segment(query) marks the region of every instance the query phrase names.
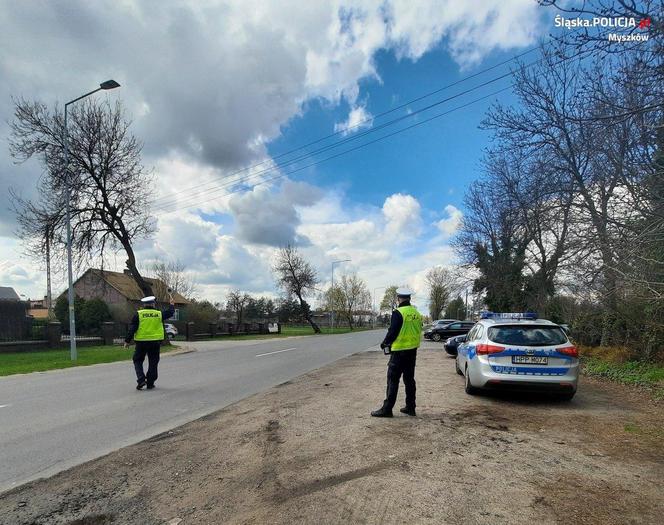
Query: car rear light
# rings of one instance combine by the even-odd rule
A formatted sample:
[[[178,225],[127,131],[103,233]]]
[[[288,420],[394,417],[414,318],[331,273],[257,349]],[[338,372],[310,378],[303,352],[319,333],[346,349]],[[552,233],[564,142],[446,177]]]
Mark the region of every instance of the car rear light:
[[[478,344],[476,348],[477,354],[483,355],[497,353],[504,351],[506,349],[502,346],[493,345],[487,344]]]
[[[576,347],[574,346],[569,346],[567,347],[563,347],[556,350],[557,352],[571,357],[578,358],[578,351]]]

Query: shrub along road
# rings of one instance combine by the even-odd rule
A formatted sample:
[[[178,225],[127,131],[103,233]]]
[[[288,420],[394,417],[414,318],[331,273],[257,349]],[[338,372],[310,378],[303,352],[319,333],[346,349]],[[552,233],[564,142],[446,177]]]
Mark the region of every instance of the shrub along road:
[[[592,524],[660,524],[664,509],[661,488],[664,482],[664,415],[662,407],[645,394],[621,385],[584,378],[577,396],[571,403],[516,395],[470,397],[463,392],[463,382],[438,344],[426,343],[418,358],[418,418],[399,415],[393,419],[372,419],[368,414],[383,398],[386,358],[379,352],[366,352],[351,356],[243,400],[210,415],[47,479],[36,481],[0,496],[0,523],[125,523],[129,524],[196,523],[378,523],[529,524],[577,523]]]

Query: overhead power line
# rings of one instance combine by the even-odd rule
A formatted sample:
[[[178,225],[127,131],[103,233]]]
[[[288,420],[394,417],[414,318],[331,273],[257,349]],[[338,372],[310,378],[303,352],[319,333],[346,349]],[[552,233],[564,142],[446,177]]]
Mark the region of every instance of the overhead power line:
[[[275,175],[252,185],[254,187],[265,184],[330,160],[334,159],[391,137],[427,123],[458,110],[465,108],[471,105],[511,89],[511,85],[481,97],[480,97],[469,102],[433,116],[367,142],[354,147],[287,172]],[[169,213],[197,206],[225,196],[247,190],[249,188],[241,187],[221,194],[186,205],[179,205],[175,208],[165,213]]]
[[[278,154],[258,163],[240,169],[227,175],[229,177],[246,172],[297,152],[336,136],[343,135],[355,129],[361,128],[374,121],[382,117],[408,107],[413,104],[419,102],[444,91],[468,81],[516,60],[537,50],[539,47],[533,47],[525,51],[510,58],[468,76],[407,101],[395,107],[372,116],[344,129],[332,133],[287,151]],[[217,181],[211,181],[203,185],[186,188],[181,191],[186,191],[190,189],[199,189],[203,186],[212,185]],[[165,200],[169,200],[171,196],[166,196],[155,199],[155,203]]]
[[[391,126],[404,120],[409,119],[438,106],[499,81],[512,76],[514,72],[510,71],[453,95],[440,100],[367,130],[319,148],[289,160],[273,165],[258,172],[230,180],[226,178],[221,184],[217,184],[211,188],[205,189],[201,188],[192,195],[188,195],[187,199],[205,197],[227,187],[254,179],[266,173],[292,165],[302,160],[352,142]],[[165,209],[179,202],[177,198],[171,196],[168,202],[159,202],[155,209]],[[540,59],[523,66],[527,68],[541,61]]]

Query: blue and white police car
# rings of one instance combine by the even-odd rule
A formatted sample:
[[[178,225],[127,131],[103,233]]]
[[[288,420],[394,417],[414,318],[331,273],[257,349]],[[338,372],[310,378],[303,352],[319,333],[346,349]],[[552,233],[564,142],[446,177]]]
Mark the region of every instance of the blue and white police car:
[[[467,335],[465,342],[459,345],[456,360],[456,372],[465,377],[465,389],[468,394],[476,394],[485,389],[501,389],[558,393],[562,399],[571,400],[577,390],[579,369],[578,351],[569,340],[565,331],[558,324],[540,318],[534,313],[502,313],[482,312],[480,319]]]

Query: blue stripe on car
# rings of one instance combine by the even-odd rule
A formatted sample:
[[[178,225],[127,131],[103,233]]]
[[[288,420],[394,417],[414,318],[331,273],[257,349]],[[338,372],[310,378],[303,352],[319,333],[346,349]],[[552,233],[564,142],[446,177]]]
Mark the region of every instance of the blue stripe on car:
[[[492,370],[497,373],[520,375],[538,375],[542,376],[551,375],[565,375],[569,370],[569,368],[549,367],[519,367],[504,365],[491,365]]]

